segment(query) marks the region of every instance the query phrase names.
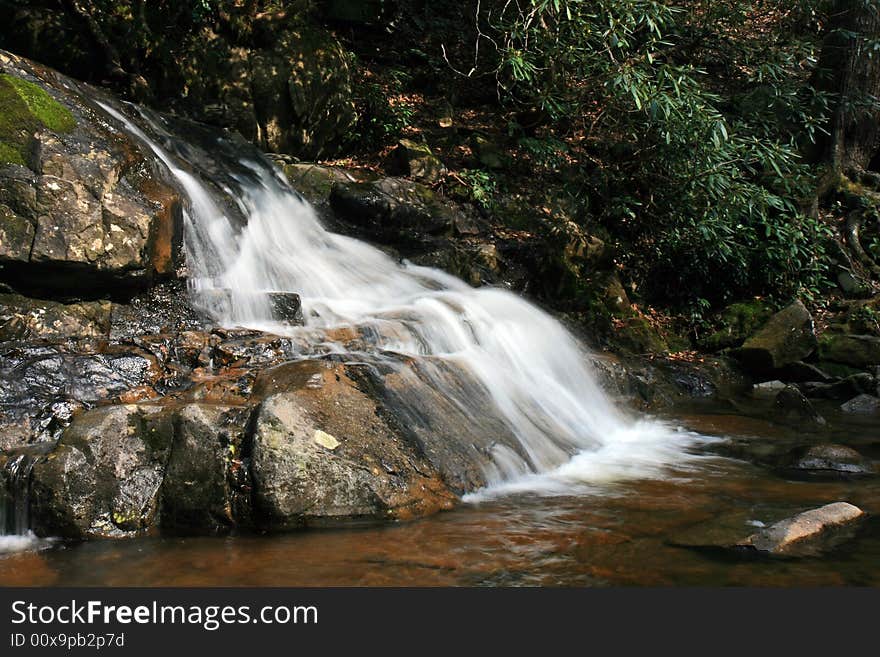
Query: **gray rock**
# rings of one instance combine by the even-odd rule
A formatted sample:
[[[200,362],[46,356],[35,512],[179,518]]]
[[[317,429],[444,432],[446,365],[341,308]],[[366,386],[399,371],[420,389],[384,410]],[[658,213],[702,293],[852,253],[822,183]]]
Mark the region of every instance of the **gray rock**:
[[[841,405],[841,410],[845,413],[854,414],[873,415],[880,414],[880,398],[866,394],[861,394]]]
[[[741,548],[747,548],[774,555],[798,556],[819,553],[833,545],[834,541],[825,542],[829,539],[840,538],[830,534],[850,527],[865,516],[865,512],[853,505],[845,502],[838,502],[801,513],[791,518],[781,521],[746,538],[737,545]]]
[[[775,399],[777,395],[788,387],[783,381],[776,380],[758,383],[752,386],[751,392],[754,397],[759,398]]]
[[[427,144],[417,142],[407,139],[401,139],[390,154],[385,168],[393,175],[402,175],[427,184],[432,184],[439,181],[446,172],[446,168],[440,159],[435,155]]]
[[[870,462],[857,451],[844,445],[832,444],[822,444],[803,449],[797,449],[786,458],[783,465],[784,469],[814,475],[852,476],[873,474],[874,470]]]
[[[833,384],[810,382],[801,386],[810,397],[841,400],[847,400],[858,394],[872,393],[876,390],[877,382],[874,376],[867,373],[857,373]]]
[[[161,493],[161,522],[163,530],[198,534],[223,532],[237,526],[249,524],[250,518],[249,499],[250,488],[245,465],[246,429],[252,410],[247,407],[231,407],[212,404],[188,404],[175,415],[175,428],[172,450],[164,475]]]
[[[730,353],[748,369],[759,373],[784,367],[807,357],[816,349],[817,341],[813,320],[809,312],[799,300],[771,317],[765,325],[754,335],[745,341],[741,347]]]
[[[826,334],[822,340],[820,351],[822,358],[844,364],[865,369],[872,366],[880,365],[880,337],[869,335],[835,334]]]
[[[795,386],[787,386],[776,395],[774,402],[774,406],[777,412],[777,419],[787,424],[796,426],[806,430],[814,430],[827,424],[825,420],[815,409],[802,393]]]
[[[374,182],[334,184],[330,196],[330,206],[339,217],[361,229],[368,236],[384,241],[404,243],[423,242],[439,234],[449,233],[461,216],[461,212],[451,204],[443,200],[428,188],[415,182],[392,178],[385,178]]]
[[[357,388],[344,366],[310,361],[287,364],[264,372],[255,385],[256,394],[269,394],[261,406],[256,420],[253,447],[254,512],[256,524],[271,529],[282,529],[314,524],[333,524],[354,519],[375,520],[413,516],[433,509],[450,507],[454,499],[434,468],[417,453],[396,427],[385,420],[376,402]]]
[[[173,424],[169,415],[161,407],[123,405],[97,408],[79,415],[65,431],[57,447],[46,457],[34,465],[32,476],[32,525],[36,534],[82,538],[90,536],[118,536],[142,532],[153,525],[158,508],[159,493],[172,442]]]
[[[0,272],[21,291],[50,292],[54,296],[80,297],[85,289],[90,294],[126,291],[147,285],[155,274],[173,274],[175,265],[171,244],[178,201],[175,191],[152,175],[138,144],[114,129],[105,121],[97,120],[91,102],[79,95],[77,84],[32,62],[5,52],[0,52],[0,71],[40,88],[50,102],[69,117],[63,130],[54,130],[39,122],[22,148],[29,156],[0,168]]]

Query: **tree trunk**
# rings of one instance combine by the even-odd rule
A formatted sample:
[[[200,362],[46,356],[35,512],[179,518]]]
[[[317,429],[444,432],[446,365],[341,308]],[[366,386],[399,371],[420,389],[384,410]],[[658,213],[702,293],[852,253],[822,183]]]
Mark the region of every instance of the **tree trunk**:
[[[880,41],[880,0],[836,0],[821,53],[816,84],[818,89],[834,93],[833,105],[834,109],[829,135],[822,145],[822,157],[839,173],[866,169],[877,151],[880,138],[880,110],[877,105],[880,98],[880,50],[874,50],[875,43]]]

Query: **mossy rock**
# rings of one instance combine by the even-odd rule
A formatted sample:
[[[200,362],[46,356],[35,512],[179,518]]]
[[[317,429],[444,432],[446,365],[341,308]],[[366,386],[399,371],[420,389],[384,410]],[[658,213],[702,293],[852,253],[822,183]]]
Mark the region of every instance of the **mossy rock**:
[[[739,346],[771,317],[773,310],[769,304],[760,300],[734,303],[722,310],[716,322],[717,330],[701,339],[699,343],[700,347],[708,351],[716,351]]]
[[[880,365],[880,337],[869,335],[833,334],[826,333],[822,336],[819,346],[819,354],[822,359],[858,368],[863,368]]]
[[[616,326],[611,340],[614,345],[623,351],[635,354],[652,354],[669,352],[669,348],[663,336],[643,317],[634,317],[623,321]]]
[[[39,85],[7,74],[0,74],[0,162],[26,165],[34,133],[43,128],[62,133],[71,131],[75,126],[75,119],[66,107],[54,99]]]

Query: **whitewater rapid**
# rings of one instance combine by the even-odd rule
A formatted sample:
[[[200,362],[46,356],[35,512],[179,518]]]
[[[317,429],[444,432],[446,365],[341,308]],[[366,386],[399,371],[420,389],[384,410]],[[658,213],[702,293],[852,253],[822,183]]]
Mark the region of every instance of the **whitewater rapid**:
[[[312,206],[302,199],[267,160],[242,160],[240,170],[231,172],[235,190],[222,183],[248,221],[243,227],[227,215],[206,184],[187,170],[125,115],[106,104],[100,106],[149,148],[165,165],[188,199],[184,220],[184,242],[190,290],[198,304],[221,326],[252,328],[283,335],[297,335],[323,353],[346,350],[328,338],[328,329],[352,328],[368,343],[362,355],[379,360],[391,354],[442,359],[464,370],[486,389],[492,408],[478,407],[449,385],[439,391],[473,414],[490,413],[500,418],[515,435],[521,450],[497,446],[485,474],[490,487],[470,498],[526,490],[554,494],[582,484],[600,484],[625,479],[666,476],[698,459],[690,448],[703,438],[651,419],[632,419],[620,411],[601,390],[590,368],[586,350],[556,319],[508,290],[489,287],[474,288],[440,270],[398,262],[366,242],[325,230]],[[274,316],[269,293],[294,292],[300,294],[305,326],[296,327]],[[156,119],[140,115],[155,135],[164,132]]]

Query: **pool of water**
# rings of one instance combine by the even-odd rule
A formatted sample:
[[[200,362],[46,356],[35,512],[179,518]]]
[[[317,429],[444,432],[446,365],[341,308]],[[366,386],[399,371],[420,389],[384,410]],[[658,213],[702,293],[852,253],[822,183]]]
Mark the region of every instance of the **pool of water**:
[[[388,526],[306,531],[280,535],[244,535],[210,538],[161,537],[55,545],[0,556],[0,585],[55,586],[105,585],[114,586],[421,586],[445,585],[602,586],[834,586],[847,585],[880,586],[880,523],[870,517],[851,540],[824,556],[799,559],[757,559],[694,546],[724,545],[753,533],[757,527],[823,504],[843,500],[856,504],[875,517],[880,516],[880,482],[877,478],[825,481],[792,479],[744,460],[711,454],[662,479],[611,484],[566,495],[519,493],[475,503],[417,521]],[[747,441],[797,441],[799,433],[759,420],[718,413],[677,417],[686,427],[713,435],[735,435]],[[831,439],[850,444],[877,461],[880,428],[866,423],[836,430]]]

